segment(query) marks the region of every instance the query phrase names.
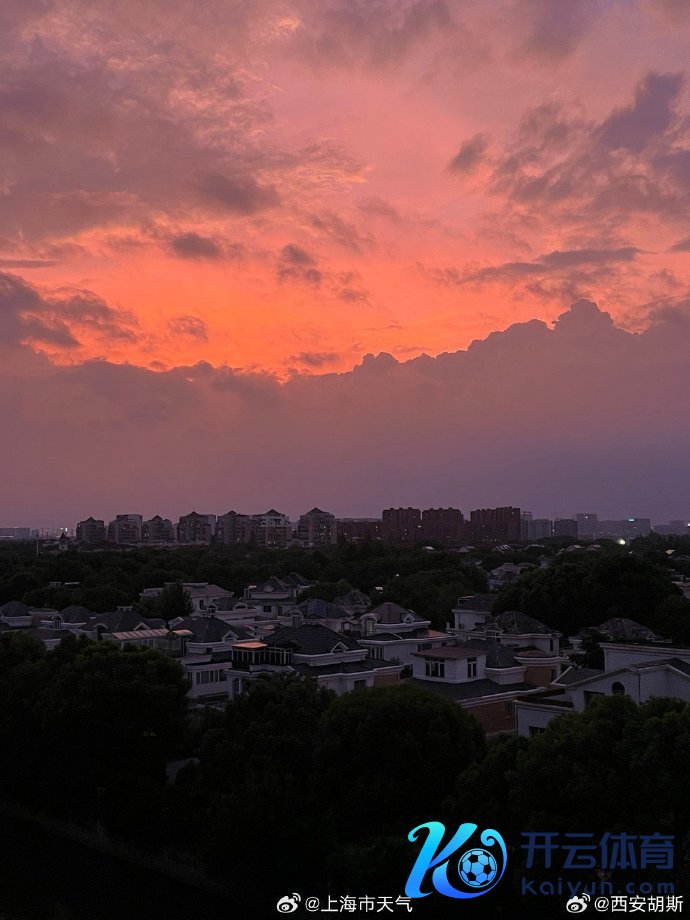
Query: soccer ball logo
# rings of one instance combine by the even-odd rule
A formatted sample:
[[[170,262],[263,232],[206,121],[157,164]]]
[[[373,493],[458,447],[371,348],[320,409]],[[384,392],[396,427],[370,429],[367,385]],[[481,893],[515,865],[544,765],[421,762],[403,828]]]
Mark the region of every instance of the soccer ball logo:
[[[496,877],[498,870],[497,862],[493,855],[484,849],[476,848],[467,851],[460,857],[458,865],[460,877],[464,883],[473,888],[481,888],[490,884]]]

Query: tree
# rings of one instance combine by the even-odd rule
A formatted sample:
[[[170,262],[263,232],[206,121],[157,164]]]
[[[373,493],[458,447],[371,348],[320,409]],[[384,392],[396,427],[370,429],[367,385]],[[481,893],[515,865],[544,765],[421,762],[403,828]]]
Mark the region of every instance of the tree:
[[[499,592],[494,609],[496,613],[512,609],[522,611],[569,635],[584,627],[597,625],[613,617],[627,617],[649,626],[654,610],[664,599],[679,594],[667,570],[642,558],[615,549],[603,554],[585,553],[559,560],[547,568],[529,571]]]
[[[337,699],[323,717],[316,754],[316,768],[322,794],[324,811],[342,838],[357,841],[374,827],[379,834],[406,834],[417,823],[428,820],[441,813],[443,800],[454,785],[458,772],[484,752],[484,733],[479,723],[459,706],[428,691],[404,685],[386,688],[358,690]]]
[[[191,615],[194,611],[194,605],[190,594],[180,582],[174,582],[166,585],[158,597],[158,602],[159,615],[167,621],[177,618]]]

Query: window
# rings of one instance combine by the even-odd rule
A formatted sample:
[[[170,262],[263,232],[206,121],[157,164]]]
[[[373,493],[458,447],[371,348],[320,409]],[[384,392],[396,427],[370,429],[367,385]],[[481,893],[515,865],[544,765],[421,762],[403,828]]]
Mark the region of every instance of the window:
[[[272,607],[269,603],[269,605],[264,604],[263,607],[263,612],[266,613],[271,613],[272,611]]]
[[[529,736],[533,737],[545,733],[545,727],[535,726],[532,725],[528,727]]]
[[[372,647],[370,650],[370,654],[373,658],[380,659],[384,659],[384,651],[383,647]]]
[[[366,679],[359,679],[354,681],[354,689],[363,688],[367,687],[367,683]]]
[[[467,658],[467,674],[468,678],[477,678],[477,657]]]
[[[612,693],[616,695],[621,695],[625,694],[625,688],[623,684],[617,681],[612,684]]]
[[[596,699],[604,696],[604,692],[592,691],[584,691],[584,701],[586,706],[591,704]]]
[[[443,678],[445,677],[445,661],[442,659],[425,659],[425,675],[430,677]]]

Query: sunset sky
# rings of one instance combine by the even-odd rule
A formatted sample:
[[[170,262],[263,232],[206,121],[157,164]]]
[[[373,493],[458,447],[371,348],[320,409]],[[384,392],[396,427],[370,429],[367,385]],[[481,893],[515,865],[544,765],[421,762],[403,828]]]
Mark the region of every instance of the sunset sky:
[[[511,503],[546,516],[596,510],[603,516],[690,517],[687,488],[690,296],[690,4],[683,0],[183,0],[6,0],[0,6],[0,431],[0,525],[73,523],[88,514],[262,511],[272,505],[294,515],[317,504],[342,515],[377,514],[389,504],[476,506]]]

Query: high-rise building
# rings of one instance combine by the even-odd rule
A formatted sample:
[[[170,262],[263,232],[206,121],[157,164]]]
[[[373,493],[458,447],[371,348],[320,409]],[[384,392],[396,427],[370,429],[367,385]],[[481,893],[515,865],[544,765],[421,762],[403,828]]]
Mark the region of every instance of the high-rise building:
[[[175,529],[171,520],[162,518],[159,514],[142,523],[142,542],[152,544],[166,544],[175,542]]]
[[[576,515],[577,529],[577,537],[591,540],[596,538],[598,531],[598,515],[595,513],[579,513]]]
[[[89,544],[103,543],[106,539],[106,528],[103,520],[96,519],[91,517],[78,523],[76,527],[76,541]]]
[[[553,535],[577,538],[578,534],[578,522],[574,519],[556,519],[553,524]]]
[[[410,507],[404,508],[386,508],[382,513],[382,537],[384,541],[395,543],[414,543],[421,538],[422,519],[420,509]]]
[[[254,530],[254,538],[256,545],[266,548],[282,548],[287,546],[291,539],[292,529],[288,516],[273,509],[264,514],[252,515]]]
[[[505,543],[519,542],[521,538],[521,516],[519,507],[506,506],[492,509],[478,509],[471,512],[470,519],[470,534],[473,541],[482,542]]]
[[[251,515],[240,514],[232,510],[218,517],[216,524],[215,538],[216,542],[229,545],[238,544],[248,544],[254,539],[255,529],[255,524]]]
[[[9,540],[13,539],[18,540],[30,540],[34,534],[31,528],[27,527],[0,527],[0,539],[5,540]]]
[[[306,547],[324,547],[337,543],[338,530],[335,515],[315,507],[310,511],[300,516],[297,528],[297,536],[300,543]]]
[[[551,537],[555,531],[553,530],[554,524],[550,519],[533,519],[527,523],[527,539],[531,541],[545,539]],[[524,538],[524,529],[523,531],[523,540]]]
[[[350,542],[360,542],[368,539],[375,540],[380,540],[382,536],[382,522],[381,518],[341,518],[336,521],[338,532],[338,536],[343,538]]]
[[[123,514],[117,515],[114,520],[109,523],[107,538],[110,542],[130,544],[140,543],[142,539],[142,527],[143,519],[141,515],[137,514]]]
[[[179,543],[188,544],[211,544],[215,529],[216,516],[212,514],[200,514],[194,511],[189,514],[180,517],[177,527],[177,538]]]
[[[440,542],[446,546],[461,546],[465,537],[465,525],[463,513],[459,509],[448,507],[450,508],[434,508],[422,510],[421,535],[424,540],[431,540]]]

